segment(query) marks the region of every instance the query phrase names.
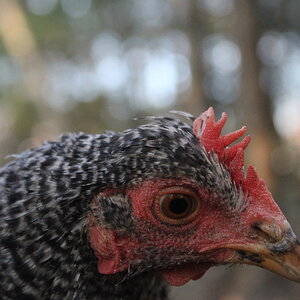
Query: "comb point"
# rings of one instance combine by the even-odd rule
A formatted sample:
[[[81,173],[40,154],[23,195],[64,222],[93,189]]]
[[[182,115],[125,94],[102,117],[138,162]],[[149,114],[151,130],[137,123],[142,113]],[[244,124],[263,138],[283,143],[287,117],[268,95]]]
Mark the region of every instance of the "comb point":
[[[234,181],[241,185],[244,179],[243,171],[244,163],[244,152],[242,148],[238,148],[238,149],[233,159],[228,163],[228,167]]]
[[[220,136],[223,128],[227,120],[227,114],[224,112],[223,112],[221,117],[215,124],[215,130],[217,135]]]
[[[239,150],[240,149],[244,150],[248,145],[251,139],[250,136],[245,136],[241,141],[234,145],[230,147],[225,150],[225,159],[228,164],[235,156]]]
[[[224,144],[226,147],[228,146],[240,138],[245,134],[247,130],[246,126],[243,126],[242,128],[233,132],[229,133],[225,135],[224,134],[223,141],[224,139]]]
[[[258,185],[260,180],[255,169],[253,166],[249,166],[247,172],[246,177],[244,181],[243,186],[246,190],[248,190],[252,187],[253,188]]]

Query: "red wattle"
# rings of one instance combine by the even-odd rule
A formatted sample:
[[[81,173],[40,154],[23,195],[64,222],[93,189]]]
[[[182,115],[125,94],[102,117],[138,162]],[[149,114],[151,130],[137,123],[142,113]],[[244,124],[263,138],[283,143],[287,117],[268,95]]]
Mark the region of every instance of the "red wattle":
[[[181,286],[191,280],[196,280],[200,279],[211,266],[210,264],[186,264],[184,265],[175,267],[171,269],[167,269],[159,270],[158,273],[170,284],[174,286]]]

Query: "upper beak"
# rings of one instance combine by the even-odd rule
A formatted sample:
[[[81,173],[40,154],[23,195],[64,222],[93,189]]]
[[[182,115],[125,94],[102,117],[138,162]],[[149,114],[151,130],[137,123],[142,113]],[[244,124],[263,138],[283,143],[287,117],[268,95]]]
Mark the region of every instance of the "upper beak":
[[[288,222],[282,232],[278,235],[278,229],[273,225],[268,225],[260,224],[260,229],[264,234],[264,238],[257,243],[246,244],[242,245],[227,245],[226,248],[233,249],[235,254],[230,258],[229,262],[238,263],[242,263],[254,265],[267,269],[291,280],[300,282],[300,245]]]

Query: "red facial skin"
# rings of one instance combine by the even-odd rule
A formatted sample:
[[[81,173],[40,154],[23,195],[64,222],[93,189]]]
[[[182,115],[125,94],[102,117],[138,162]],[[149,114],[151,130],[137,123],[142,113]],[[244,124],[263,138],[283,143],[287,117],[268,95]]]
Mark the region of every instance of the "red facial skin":
[[[283,224],[287,221],[261,180],[257,180],[257,185],[247,192],[247,205],[242,212],[235,212],[229,209],[225,204],[221,205],[214,201],[210,200],[210,195],[200,189],[198,184],[187,179],[167,179],[148,180],[137,186],[125,192],[130,198],[136,229],[133,233],[125,233],[103,229],[101,225],[91,227],[88,232],[91,245],[98,259],[98,269],[101,274],[114,274],[125,270],[131,266],[144,261],[148,248],[155,248],[159,256],[163,257],[165,263],[169,263],[170,269],[159,270],[160,274],[172,285],[182,285],[191,279],[199,279],[210,266],[225,263],[233,256],[234,252],[228,245],[242,245],[256,244],[260,238],[252,226],[256,223]],[[186,224],[175,225],[167,222],[157,212],[159,197],[164,189],[168,191],[195,193],[200,202],[199,209],[193,219]],[[113,190],[103,191],[103,195],[109,196],[117,192]],[[279,228],[279,232],[285,231]]]

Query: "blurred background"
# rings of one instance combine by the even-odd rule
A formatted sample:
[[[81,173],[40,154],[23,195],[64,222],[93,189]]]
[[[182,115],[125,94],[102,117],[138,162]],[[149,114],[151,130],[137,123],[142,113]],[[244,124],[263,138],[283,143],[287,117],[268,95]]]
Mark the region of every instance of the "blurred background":
[[[225,110],[230,117],[226,130],[234,130],[246,123],[253,140],[247,151],[247,164],[255,165],[259,173],[266,181],[297,234],[300,234],[300,0],[71,0],[0,0],[0,164],[7,162],[6,156],[39,145],[45,140],[57,138],[60,133],[82,131],[90,133],[100,133],[107,129],[119,131],[138,125],[133,120],[135,116],[168,114],[169,110],[183,110],[197,115],[210,106],[214,106],[218,116]],[[181,288],[172,288],[171,299],[179,300],[188,299],[225,300],[272,299],[276,300],[299,299],[300,286],[266,271],[247,266],[236,266],[228,268],[221,267],[210,270],[200,281],[190,283]]]

